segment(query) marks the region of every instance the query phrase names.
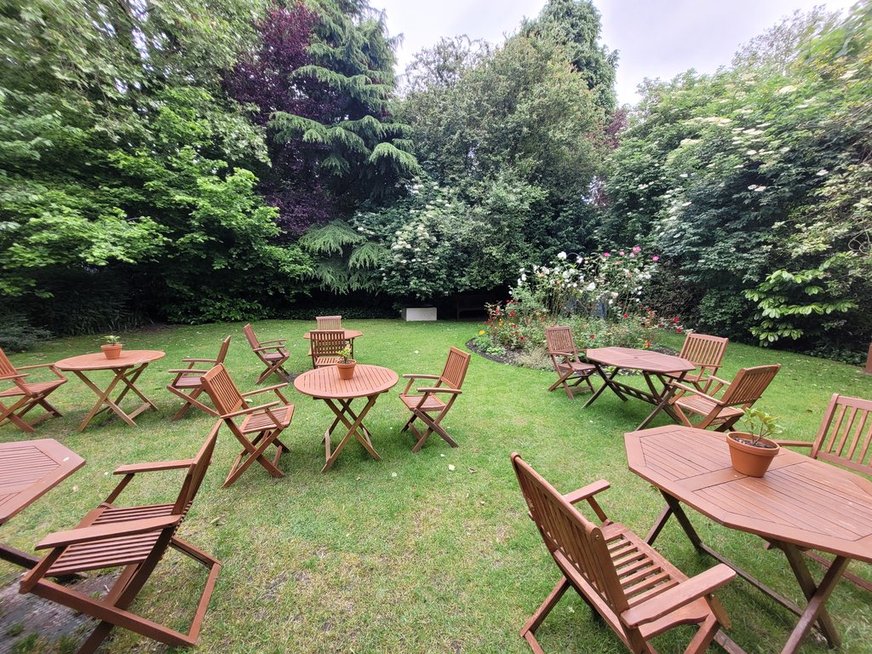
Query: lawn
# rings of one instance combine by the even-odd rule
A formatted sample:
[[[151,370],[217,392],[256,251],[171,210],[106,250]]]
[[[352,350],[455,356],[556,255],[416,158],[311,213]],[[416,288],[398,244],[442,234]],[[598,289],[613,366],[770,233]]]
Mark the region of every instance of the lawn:
[[[275,480],[256,464],[229,490],[220,487],[238,445],[228,432],[222,431],[210,471],[179,535],[219,558],[224,566],[208,612],[198,652],[529,652],[517,631],[557,581],[557,572],[528,517],[508,459],[517,450],[563,492],[603,477],[613,484],[600,500],[610,515],[644,534],[662,507],[658,493],[627,469],[622,437],[647,415],[648,405],[606,394],[589,410],[560,392],[546,393],[554,373],[505,366],[473,355],[464,391],[444,424],[461,447],[453,449],[434,436],[419,454],[411,454],[412,438],[399,432],[408,414],[396,396],[401,385],[382,397],[366,419],[382,462],[373,461],[357,443],[350,443],[331,471],[322,475],[321,434],[333,416],[324,404],[289,390],[297,414],[282,439],[291,448],[279,464],[286,476]],[[106,496],[117,480],[110,473],[119,464],[192,457],[214,421],[200,412],[174,423],[168,419],[180,404],[163,388],[184,356],[214,356],[222,337],[234,335],[226,364],[241,390],[251,390],[261,366],[244,341],[240,323],[146,330],[124,334],[125,348],[166,350],[167,357],[149,366],[139,385],[161,410],[140,415],[137,428],[101,418],[81,434],[74,431],[95,397],[74,377],[53,396],[65,417],[42,423],[34,437],[55,437],[87,460],[87,465],[0,530],[0,539],[26,550],[49,532],[71,527]],[[831,392],[872,397],[872,379],[849,365],[731,343],[721,375],[730,378],[739,367],[777,362],[784,366],[758,406],[779,416],[789,438],[811,440]],[[409,323],[359,319],[346,325],[364,332],[355,347],[358,361],[388,366],[399,373],[440,371],[449,345],[461,346],[477,331],[470,322]],[[792,627],[795,617],[738,580],[719,593],[734,623],[730,634],[751,653],[777,651]],[[576,595],[568,594],[539,631],[542,646],[549,652],[622,652],[621,644]],[[728,531],[692,512],[688,513],[704,539],[796,601],[801,595],[780,551],[766,551],[759,539]],[[174,553],[166,558],[136,603],[150,616],[186,628],[192,594],[198,592],[201,571]],[[872,636],[872,605],[867,594],[842,582],[828,606],[844,639],[843,652],[868,652]],[[254,325],[261,339],[286,338],[293,354],[287,369],[298,372],[310,368],[302,335],[312,324],[300,321],[264,321]],[[689,575],[714,564],[696,553],[673,521],[658,540],[658,548]],[[178,473],[154,473],[139,479],[122,496],[129,504],[172,500],[178,490]],[[44,362],[98,349],[95,336],[51,341],[36,351],[11,357],[17,365]],[[163,647],[118,629],[103,651],[164,651]],[[688,631],[660,638],[661,652],[680,651],[687,642]],[[0,441],[22,440],[23,433],[8,425],[0,429]],[[826,652],[824,641],[812,634],[802,652]],[[0,581],[11,583],[19,570],[0,562]],[[55,651],[57,644],[38,639],[28,651]],[[666,345],[681,346],[678,335],[663,335]]]

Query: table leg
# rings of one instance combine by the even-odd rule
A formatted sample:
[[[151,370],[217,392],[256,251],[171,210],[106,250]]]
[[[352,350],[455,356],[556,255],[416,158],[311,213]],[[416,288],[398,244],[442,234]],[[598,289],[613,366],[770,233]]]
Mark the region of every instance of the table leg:
[[[644,372],[646,381],[653,394],[655,408],[636,429],[639,430],[646,428],[657,414],[661,411],[665,411],[674,420],[678,419],[670,408],[669,401],[675,392],[675,388],[665,379],[664,375],[658,373],[654,373],[663,386],[662,391],[658,393],[650,378],[650,373]],[[688,372],[685,371],[676,377],[673,377],[679,384]]]
[[[627,399],[619,389],[615,385],[612,380],[618,374],[619,368],[615,367],[610,375],[607,375],[600,364],[593,362],[593,364],[604,383],[587,401],[582,408],[586,408],[592,404],[604,391],[607,387],[612,389],[619,398],[623,401]]]
[[[129,414],[131,418],[148,409],[148,408],[157,409],[156,405],[147,398],[140,390],[135,387],[135,383],[147,366],[147,364],[144,364],[139,367],[126,373],[122,377],[122,382],[126,385],[114,402],[119,405],[125,396],[129,391],[133,391],[144,403],[134,411]]]
[[[836,557],[820,584],[816,586],[799,549],[794,544],[778,542],[774,544],[784,552],[808,603],[805,609],[770,588],[728,559],[705,544],[694,529],[678,500],[661,490],[667,506],[662,512],[646,537],[646,542],[652,545],[671,515],[675,516],[688,538],[697,550],[707,554],[732,568],[737,574],[766,595],[800,617],[798,622],[782,650],[782,654],[794,654],[815,622],[831,647],[839,647],[840,638],[825,608],[825,604],[841,577],[849,561],[844,557]],[[719,641],[729,652],[737,651],[735,643],[726,636]]]
[[[832,649],[840,646],[840,637],[825,607],[827,601],[838,582],[849,561],[846,557],[837,556],[819,584],[815,584],[799,549],[793,544],[780,542],[776,544],[784,553],[808,602],[806,607],[783,649],[781,654],[790,654],[796,651],[811,628],[816,623]]]
[[[86,385],[98,396],[98,400],[80,424],[78,431],[82,432],[96,415],[104,409],[104,404],[129,425],[135,426],[135,422],[125,414],[123,410],[108,397],[122,378],[123,373],[123,369],[114,370],[115,374],[111,382],[104,392],[98,387],[80,371],[73,371],[82,381]]]
[[[382,460],[372,445],[369,436],[369,432],[363,425],[363,419],[375,403],[378,395],[374,395],[367,398],[367,403],[358,415],[354,416],[350,408],[350,400],[342,400],[339,406],[329,398],[324,400],[336,416],[334,422],[325,434],[325,450],[326,460],[321,472],[325,472],[331,468],[351,438],[355,437],[373,458],[377,461]],[[330,452],[330,433],[340,420],[349,429],[338,445]],[[345,416],[346,412],[354,417],[354,421],[352,422]]]

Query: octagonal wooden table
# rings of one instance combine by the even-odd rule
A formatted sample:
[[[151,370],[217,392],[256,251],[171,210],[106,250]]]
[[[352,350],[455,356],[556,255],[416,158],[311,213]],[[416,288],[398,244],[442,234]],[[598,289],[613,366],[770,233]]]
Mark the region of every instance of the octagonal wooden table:
[[[120,357],[108,360],[103,353],[92,353],[66,358],[54,364],[59,370],[73,372],[89,388],[97,395],[98,400],[79,425],[78,431],[83,431],[92,419],[101,413],[111,411],[129,425],[135,426],[134,417],[150,408],[156,410],[156,406],[134,385],[148,364],[165,356],[164,351],[150,350],[123,350]],[[104,391],[86,375],[98,371],[112,371],[114,376]],[[119,406],[129,391],[143,400],[141,404],[128,413]],[[123,387],[113,400],[112,394],[120,383]]]
[[[681,381],[687,373],[697,367],[691,362],[682,358],[649,350],[619,347],[589,348],[585,353],[586,359],[593,364],[604,383],[588,400],[583,408],[589,406],[603,393],[606,388],[610,388],[622,401],[626,401],[628,396],[650,403],[658,407],[639,425],[638,429],[644,428],[659,411],[663,410],[672,415],[668,402],[674,391],[668,381],[672,380]],[[616,376],[622,369],[637,370],[642,373],[648,389],[641,389],[616,380]],[[612,368],[611,373],[607,372],[605,368]]]
[[[52,438],[4,443],[0,444],[0,525],[4,524],[13,516],[31,504],[85,464],[85,460]],[[37,563],[39,559],[0,542],[0,558],[24,567],[31,568]]]
[[[630,469],[659,489],[667,505],[648,535],[647,542],[653,543],[669,517],[673,514],[694,546],[728,565],[757,588],[801,617],[781,651],[785,653],[795,652],[815,622],[831,647],[839,646],[839,636],[826,609],[826,603],[849,561],[853,559],[872,563],[872,481],[833,465],[782,448],[763,478],[748,477],[733,470],[724,434],[676,425],[625,433],[625,444]],[[782,550],[807,600],[806,608],[802,608],[772,590],[703,543],[682,509],[682,503],[726,527],[758,535]],[[805,547],[834,555],[834,561],[819,583],[814,581],[801,553]],[[731,652],[743,651],[732,641],[723,635],[719,641]]]
[[[357,364],[351,380],[340,380],[336,366],[328,366],[304,372],[294,380],[294,386],[299,392],[324,401],[336,416],[329,428],[324,433],[325,455],[325,464],[321,472],[329,470],[353,436],[376,461],[381,459],[371,442],[371,433],[362,422],[380,395],[392,388],[398,381],[398,374],[387,368],[373,365]],[[346,427],[347,431],[337,446],[331,450],[331,437],[334,429],[341,423]],[[352,401],[358,398],[366,398],[366,403],[358,414],[351,407]]]

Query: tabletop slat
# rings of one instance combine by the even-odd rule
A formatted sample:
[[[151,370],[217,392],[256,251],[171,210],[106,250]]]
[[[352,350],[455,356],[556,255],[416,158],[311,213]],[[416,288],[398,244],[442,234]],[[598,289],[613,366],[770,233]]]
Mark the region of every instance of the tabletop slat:
[[[352,380],[340,380],[336,366],[328,366],[308,371],[297,377],[294,381],[294,386],[299,392],[316,398],[347,399],[369,396],[387,391],[395,385],[399,379],[397,373],[385,367],[357,363]]]
[[[85,464],[85,460],[53,439],[34,440],[0,444],[0,524],[4,523],[11,517],[37,499]]]

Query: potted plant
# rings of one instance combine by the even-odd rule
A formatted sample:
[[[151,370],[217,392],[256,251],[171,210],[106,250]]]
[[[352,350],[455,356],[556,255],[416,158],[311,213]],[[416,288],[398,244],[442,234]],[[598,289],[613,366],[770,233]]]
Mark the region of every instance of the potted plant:
[[[772,460],[779,452],[781,446],[767,437],[779,434],[784,430],[777,423],[777,418],[761,410],[752,408],[746,411],[742,419],[749,431],[732,431],[728,433],[726,440],[728,444],[733,468],[738,472],[754,477],[763,477]]]
[[[356,362],[355,360],[351,358],[351,346],[347,342],[346,345],[341,349],[337,353],[341,360],[337,365],[338,373],[341,380],[348,380],[352,379]]]
[[[104,354],[107,359],[116,359],[120,357],[122,351],[123,345],[119,336],[115,335],[108,335],[104,337],[104,343],[101,347]]]

